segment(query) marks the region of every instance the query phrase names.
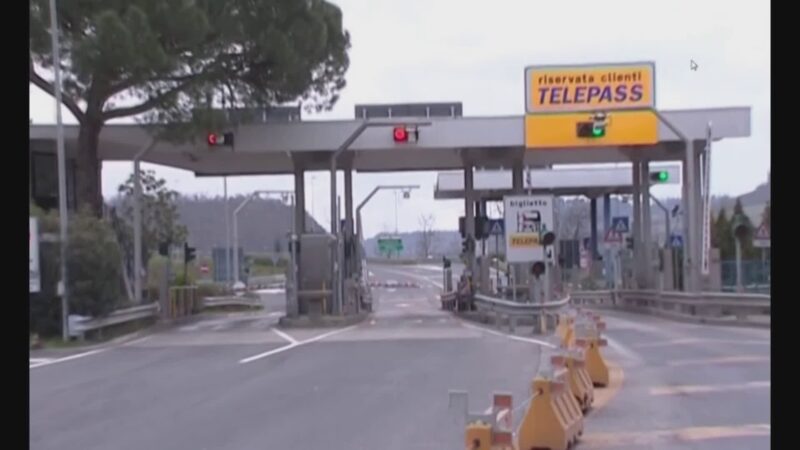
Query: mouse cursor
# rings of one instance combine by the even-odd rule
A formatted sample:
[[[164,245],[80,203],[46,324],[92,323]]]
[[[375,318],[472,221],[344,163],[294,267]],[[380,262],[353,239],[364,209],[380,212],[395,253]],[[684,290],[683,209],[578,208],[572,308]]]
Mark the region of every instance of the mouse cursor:
[[[698,65],[694,60],[690,60],[690,70],[695,71],[698,69]]]

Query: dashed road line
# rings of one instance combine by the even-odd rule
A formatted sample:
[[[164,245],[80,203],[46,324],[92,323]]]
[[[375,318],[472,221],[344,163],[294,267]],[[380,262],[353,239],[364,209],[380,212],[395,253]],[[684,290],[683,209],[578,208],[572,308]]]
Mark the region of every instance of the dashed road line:
[[[735,384],[711,385],[694,385],[672,386],[661,386],[650,388],[650,395],[656,396],[675,395],[685,395],[724,392],[766,388],[770,388],[772,382],[768,381],[755,381],[743,383]]]
[[[707,365],[724,364],[756,363],[770,361],[770,357],[766,356],[750,355],[742,355],[740,356],[734,356],[711,358],[698,359],[676,360],[668,361],[666,365],[673,366]]]
[[[694,427],[659,430],[628,432],[610,432],[588,433],[581,439],[580,448],[616,448],[624,446],[630,446],[642,448],[669,442],[690,442],[714,439],[745,437],[769,437],[771,433],[771,424],[746,424],[748,425]]]

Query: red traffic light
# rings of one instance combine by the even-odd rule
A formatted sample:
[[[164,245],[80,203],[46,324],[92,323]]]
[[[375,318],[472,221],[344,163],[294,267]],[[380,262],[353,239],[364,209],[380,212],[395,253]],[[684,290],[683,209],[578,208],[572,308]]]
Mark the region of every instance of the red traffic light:
[[[207,136],[207,142],[209,146],[233,146],[234,138],[233,132],[227,132],[222,134],[216,133],[209,133]]]
[[[409,134],[406,128],[404,127],[395,127],[393,130],[393,137],[395,142],[407,142],[409,138]]]

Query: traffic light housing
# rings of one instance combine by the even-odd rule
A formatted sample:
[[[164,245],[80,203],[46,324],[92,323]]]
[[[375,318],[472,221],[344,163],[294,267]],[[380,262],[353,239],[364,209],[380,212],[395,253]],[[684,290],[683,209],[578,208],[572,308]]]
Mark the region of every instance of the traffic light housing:
[[[543,234],[541,240],[542,238],[541,244],[544,246],[550,246],[554,244],[556,236],[555,235],[552,231],[548,231]]]
[[[417,142],[419,139],[419,132],[418,127],[396,126],[392,129],[393,141],[397,143]]]
[[[533,263],[531,270],[532,274],[538,278],[541,275],[545,272],[545,267],[546,269],[545,263],[541,261],[538,261]]]
[[[196,259],[196,248],[192,247],[189,247],[188,243],[184,243],[184,263],[187,264],[195,259]]]
[[[665,170],[658,170],[650,173],[649,177],[651,182],[656,183],[665,183],[669,181],[669,172]]]
[[[747,220],[740,214],[736,214],[732,221],[732,230],[734,237],[741,240],[747,238],[751,231],[751,227]]]
[[[219,133],[209,133],[207,136],[207,142],[210,147],[221,146],[234,146],[234,132],[226,132],[221,134]]]
[[[466,237],[462,239],[462,254],[466,254],[470,253],[474,251],[475,245],[475,241],[469,237]]]
[[[488,217],[484,216],[475,216],[474,219],[474,235],[477,240],[482,240],[488,237]],[[461,216],[459,219],[459,232],[462,238],[466,236],[465,223],[465,217]]]
[[[601,138],[605,136],[606,132],[606,125],[604,122],[592,121],[585,121],[583,122],[578,122],[576,127],[577,137],[582,138]]]
[[[169,256],[169,243],[167,242],[160,242],[158,246],[158,252],[160,256]]]

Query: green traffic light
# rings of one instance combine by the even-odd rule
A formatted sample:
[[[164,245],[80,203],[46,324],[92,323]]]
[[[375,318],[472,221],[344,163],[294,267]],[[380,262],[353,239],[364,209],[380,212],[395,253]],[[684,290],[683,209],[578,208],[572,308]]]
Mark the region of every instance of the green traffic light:
[[[667,171],[662,171],[658,172],[658,180],[662,182],[664,182],[668,181],[669,175]]]
[[[604,130],[603,128],[595,127],[594,129],[593,127],[592,133],[594,137],[600,137],[604,135]]]

